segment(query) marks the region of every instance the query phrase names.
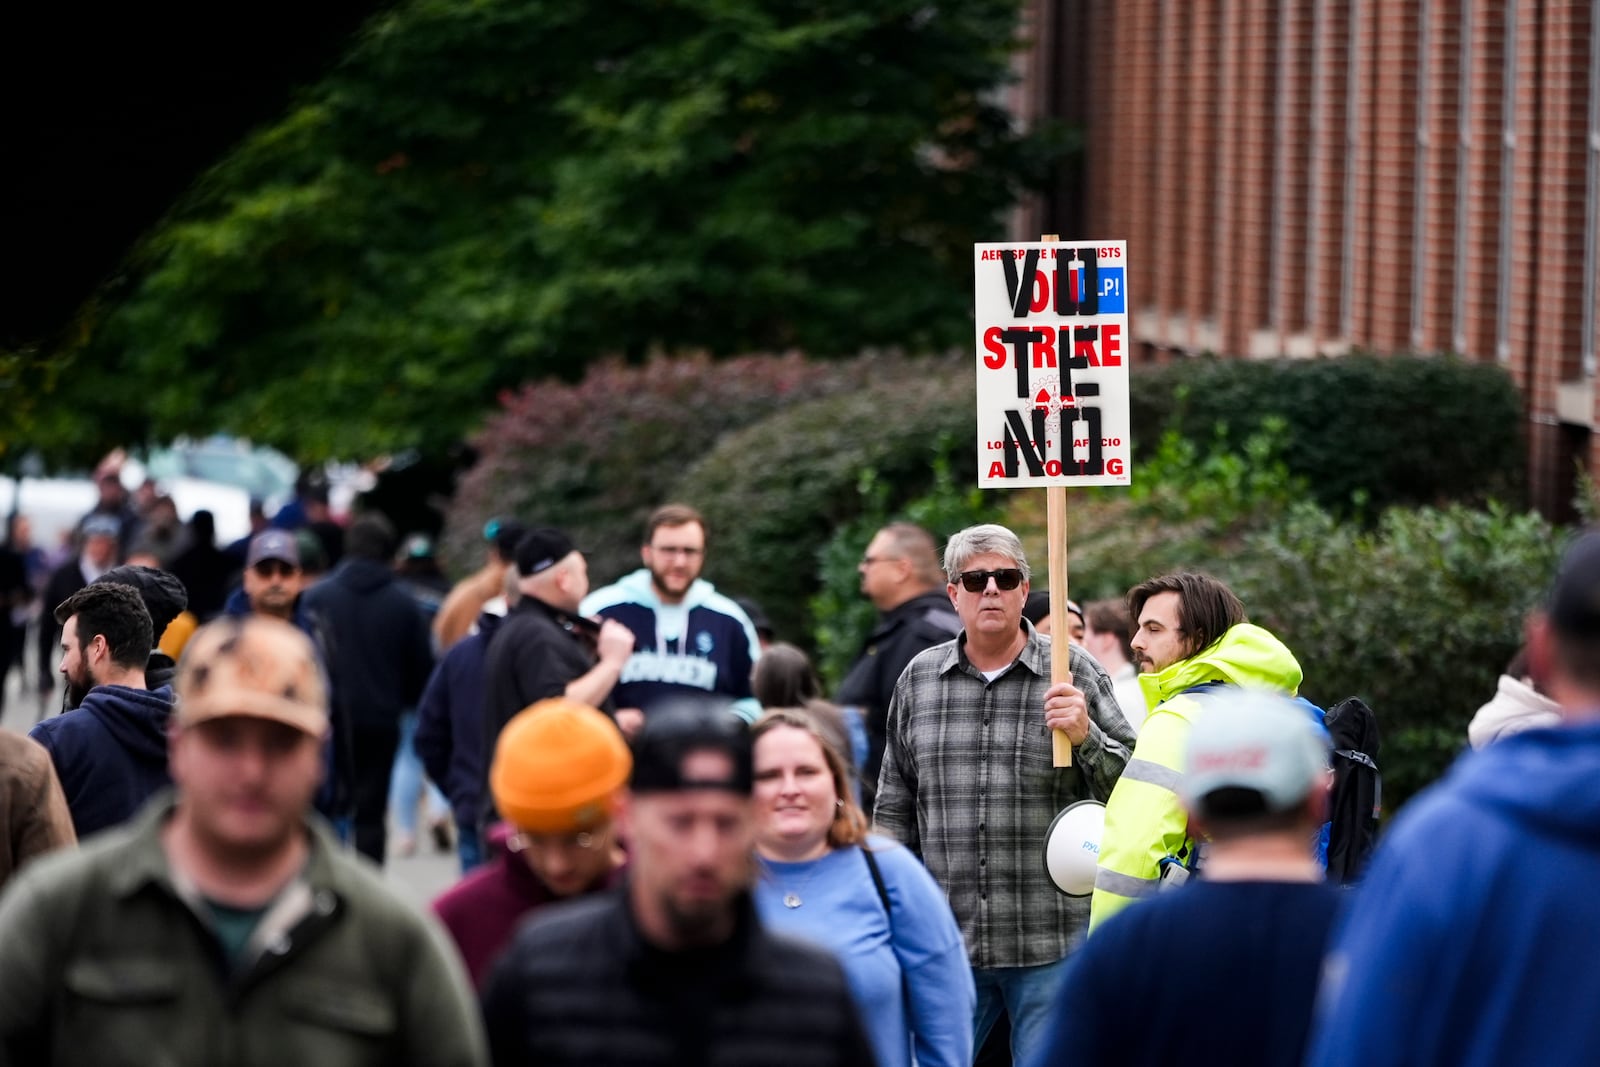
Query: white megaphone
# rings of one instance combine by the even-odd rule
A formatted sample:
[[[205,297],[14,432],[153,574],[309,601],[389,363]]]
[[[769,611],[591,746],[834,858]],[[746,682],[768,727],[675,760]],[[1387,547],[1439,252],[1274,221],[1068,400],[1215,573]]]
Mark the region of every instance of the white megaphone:
[[[1095,800],[1081,800],[1070,805],[1057,814],[1046,833],[1043,854],[1045,868],[1054,886],[1065,895],[1073,897],[1087,896],[1093,891],[1105,818],[1105,804]]]

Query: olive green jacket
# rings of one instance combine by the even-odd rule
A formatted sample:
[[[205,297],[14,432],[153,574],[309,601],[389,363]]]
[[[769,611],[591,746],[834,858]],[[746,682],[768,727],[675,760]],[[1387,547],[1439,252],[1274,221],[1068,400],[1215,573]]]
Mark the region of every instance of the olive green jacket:
[[[263,915],[238,965],[229,969],[210,925],[209,910],[187,879],[170,867],[159,837],[175,799],[163,793],[128,825],[94,840],[81,850],[44,856],[21,873],[0,897],[0,1064],[138,1065],[142,1067],[344,1067],[350,1065],[473,1067],[487,1063],[481,1023],[465,974],[438,928],[387,890],[376,873],[342,851],[321,823],[308,823],[311,848],[306,868]]]

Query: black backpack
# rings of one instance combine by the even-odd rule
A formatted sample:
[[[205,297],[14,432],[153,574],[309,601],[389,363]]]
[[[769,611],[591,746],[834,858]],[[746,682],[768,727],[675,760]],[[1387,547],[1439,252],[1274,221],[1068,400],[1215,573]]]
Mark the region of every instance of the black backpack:
[[[1326,712],[1324,721],[1332,740],[1334,777],[1329,810],[1330,825],[1326,875],[1331,883],[1348,884],[1360,879],[1376,841],[1381,804],[1381,777],[1376,759],[1380,746],[1379,731],[1375,712],[1359,697],[1350,697],[1334,705]]]

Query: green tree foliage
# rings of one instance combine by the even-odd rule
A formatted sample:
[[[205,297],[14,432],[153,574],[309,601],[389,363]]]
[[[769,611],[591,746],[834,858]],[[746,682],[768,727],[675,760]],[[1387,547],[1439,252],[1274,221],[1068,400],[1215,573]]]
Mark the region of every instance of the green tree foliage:
[[[1122,596],[1134,585],[1154,574],[1195,567],[1194,561],[1242,551],[1245,535],[1287,512],[1293,503],[1306,497],[1305,481],[1290,474],[1282,455],[1289,432],[1285,421],[1270,417],[1235,450],[1220,427],[1204,445],[1168,430],[1155,453],[1136,467],[1133,484],[1128,490],[1104,489],[1074,496],[1083,503],[1069,509],[1071,590],[1079,600]]]
[[[49,359],[35,346],[0,347],[0,470],[10,471],[20,458],[18,444],[38,439],[42,433],[61,437],[66,429],[63,414],[40,403],[43,397],[57,388],[60,366]]]
[[[1237,448],[1270,417],[1281,419],[1287,431],[1282,440],[1281,459],[1321,505],[1342,515],[1379,511],[1396,504],[1438,504],[1448,501],[1521,500],[1525,466],[1520,436],[1521,400],[1508,375],[1499,367],[1447,358],[1359,355],[1330,359],[1255,361],[1200,359],[1135,371],[1132,438],[1141,458],[1150,454],[1169,429],[1190,440],[1207,440],[1217,431]]]
[[[97,421],[101,438],[124,440],[194,429],[197,419],[312,458],[454,442],[504,387],[551,375],[575,379],[595,357],[693,349],[720,354],[799,347],[826,356],[874,346],[947,346],[969,331],[970,242],[994,236],[1001,214],[1055,146],[1014,130],[995,90],[1007,80],[1018,0],[882,0],[868,5],[817,0],[620,0],[603,8],[544,0],[411,0],[372,21],[338,69],[218,164],[155,232],[90,312],[61,401]],[[591,423],[613,417],[602,408],[584,414]]]

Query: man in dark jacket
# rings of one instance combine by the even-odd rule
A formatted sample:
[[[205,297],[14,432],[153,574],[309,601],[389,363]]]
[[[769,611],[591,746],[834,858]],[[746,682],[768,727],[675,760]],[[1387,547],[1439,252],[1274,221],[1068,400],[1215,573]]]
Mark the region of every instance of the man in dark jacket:
[[[547,527],[530,530],[519,544],[516,555],[520,598],[488,646],[485,670],[486,751],[490,751],[501,728],[517,713],[539,700],[562,695],[611,713],[611,694],[634,647],[634,635],[624,624],[608,619],[598,624],[578,615],[579,605],[589,589],[587,561],[563,532]]]
[[[303,595],[307,608],[328,629],[332,642],[330,669],[336,680],[334,698],[346,713],[350,731],[350,762],[354,808],[354,842],[357,849],[381,865],[386,851],[386,813],[390,775],[400,736],[400,717],[406,709],[416,706],[433,665],[427,626],[414,600],[399,584],[389,563],[397,545],[393,526],[380,514],[370,513],[355,519],[345,537],[345,556],[330,575]]]
[[[434,669],[419,704],[415,748],[430,780],[437,784],[450,802],[457,829],[458,849],[463,875],[483,862],[483,824],[486,808],[484,785],[488,769],[487,724],[484,708],[484,672],[487,647],[503,618],[486,611],[479,617],[477,631],[450,647]],[[518,596],[513,584],[507,595],[514,604]]]
[[[172,562],[170,570],[183,584],[189,595],[189,608],[200,623],[208,622],[222,612],[231,580],[238,571],[238,566],[215,542],[215,520],[212,511],[202,509],[194,512],[189,523],[189,544]]]
[[[172,704],[172,688],[146,689],[145,670],[153,638],[149,612],[133,587],[114,583],[92,583],[57,606],[54,618],[63,625],[61,670],[69,689],[86,693],[77,708],[37,724],[29,734],[51,753],[79,838],[128,820],[149,796],[169,784],[166,731]]]
[[[61,627],[48,612],[116,565],[120,555],[119,533],[122,527],[116,518],[106,514],[90,513],[80,524],[81,551],[52,570],[42,593],[42,612],[38,631],[39,685],[42,697],[48,697],[53,692],[55,667],[58,661]]]
[[[268,616],[293,624],[310,638],[328,686],[331,706],[330,732],[324,743],[326,773],[316,798],[317,811],[335,821],[349,816],[352,771],[350,764],[350,729],[329,662],[332,643],[324,625],[307,610],[302,592],[305,581],[297,535],[284,530],[264,529],[249,539],[245,548],[241,587],[226,599],[224,615],[229,617]]]
[[[868,753],[862,773],[864,807],[871,811],[885,747],[886,716],[896,684],[908,663],[921,651],[954,638],[962,625],[950,603],[934,539],[926,530],[909,523],[895,523],[881,529],[872,539],[859,565],[862,591],[880,612],[879,619],[838,689],[835,703],[859,708],[867,731]]]
[[[635,738],[631,788],[618,800],[617,823],[629,851],[626,885],[537,915],[522,927],[494,968],[482,996],[494,1064],[693,1064],[714,1067],[760,1063],[793,1067],[871,1064],[874,1058],[841,968],[830,953],[763,930],[749,896],[754,833],[752,743],[744,722],[725,710],[681,705],[649,716]]]

